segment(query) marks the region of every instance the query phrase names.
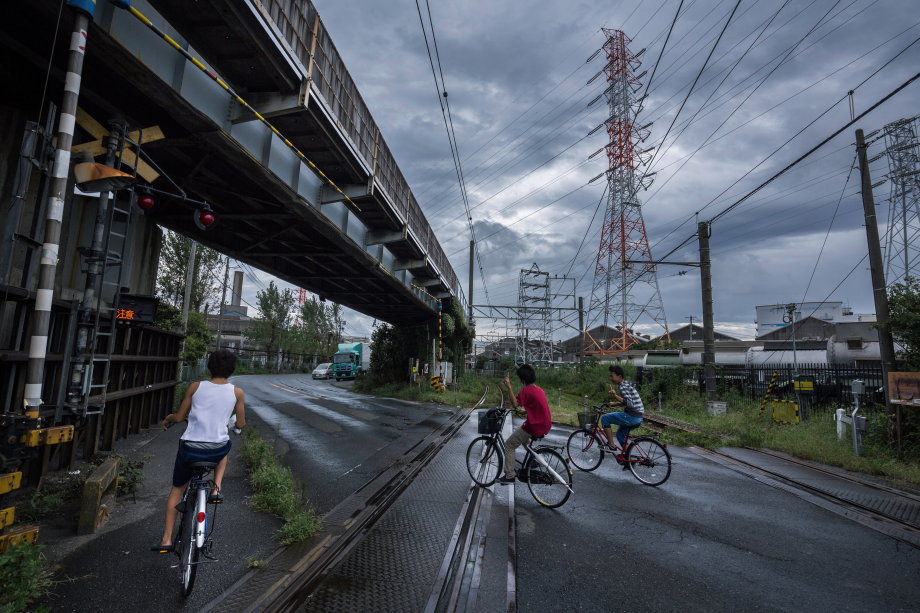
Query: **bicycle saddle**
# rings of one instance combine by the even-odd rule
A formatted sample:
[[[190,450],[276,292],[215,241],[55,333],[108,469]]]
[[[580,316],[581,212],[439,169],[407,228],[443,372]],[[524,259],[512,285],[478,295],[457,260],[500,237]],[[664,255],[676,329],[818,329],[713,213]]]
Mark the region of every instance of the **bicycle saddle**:
[[[214,462],[207,462],[201,461],[203,462],[195,462],[189,465],[192,468],[199,468],[212,469],[218,465]]]

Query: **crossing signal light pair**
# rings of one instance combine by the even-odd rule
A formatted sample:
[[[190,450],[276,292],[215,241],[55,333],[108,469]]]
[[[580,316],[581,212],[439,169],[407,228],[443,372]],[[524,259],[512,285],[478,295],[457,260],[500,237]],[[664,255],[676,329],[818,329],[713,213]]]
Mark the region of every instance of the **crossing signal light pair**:
[[[215,226],[217,219],[210,206],[206,202],[203,208],[195,208],[192,213],[194,225],[201,231],[209,231]],[[153,194],[148,191],[141,191],[136,198],[136,203],[141,212],[145,214],[153,211],[157,206],[157,201]]]

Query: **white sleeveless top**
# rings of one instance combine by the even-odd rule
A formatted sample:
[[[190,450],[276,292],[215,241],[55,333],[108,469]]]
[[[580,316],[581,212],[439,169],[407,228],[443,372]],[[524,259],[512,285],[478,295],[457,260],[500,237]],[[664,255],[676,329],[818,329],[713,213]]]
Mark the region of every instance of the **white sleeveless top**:
[[[188,418],[188,425],[180,440],[186,441],[220,443],[230,440],[227,427],[229,419],[235,408],[236,398],[233,384],[215,384],[209,381],[201,381],[198,388],[192,397],[191,408]]]

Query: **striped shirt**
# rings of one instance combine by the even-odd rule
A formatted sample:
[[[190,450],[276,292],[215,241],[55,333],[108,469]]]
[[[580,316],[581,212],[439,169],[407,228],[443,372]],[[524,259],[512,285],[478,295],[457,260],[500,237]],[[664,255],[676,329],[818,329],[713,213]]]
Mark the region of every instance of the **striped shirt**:
[[[624,380],[619,383],[620,393],[626,404],[624,412],[635,417],[643,417],[644,413],[644,406],[641,398],[633,382]]]

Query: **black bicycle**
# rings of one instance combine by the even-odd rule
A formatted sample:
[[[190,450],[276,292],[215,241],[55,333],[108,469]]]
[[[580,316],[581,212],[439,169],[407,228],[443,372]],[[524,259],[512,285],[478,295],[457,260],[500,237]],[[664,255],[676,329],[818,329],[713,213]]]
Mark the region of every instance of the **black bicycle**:
[[[532,437],[524,447],[527,453],[516,472],[519,480],[527,483],[530,493],[539,504],[551,508],[557,508],[567,501],[572,492],[572,471],[564,457],[551,447],[545,446],[534,447],[533,443],[544,437]],[[496,481],[503,470],[505,443],[501,433],[505,418],[510,411],[496,408],[481,412],[479,426],[479,433],[484,435],[474,439],[469,445],[466,456],[467,467],[471,477],[476,484],[483,487],[491,486]]]
[[[213,542],[211,538],[216,521],[216,504],[210,504],[211,512],[208,514],[209,494],[216,484],[206,477],[218,464],[210,462],[196,462],[191,465],[193,475],[177,508],[182,516],[174,540],[174,551],[179,557],[179,569],[183,596],[186,597],[192,592],[199,563],[215,560],[212,553]]]

